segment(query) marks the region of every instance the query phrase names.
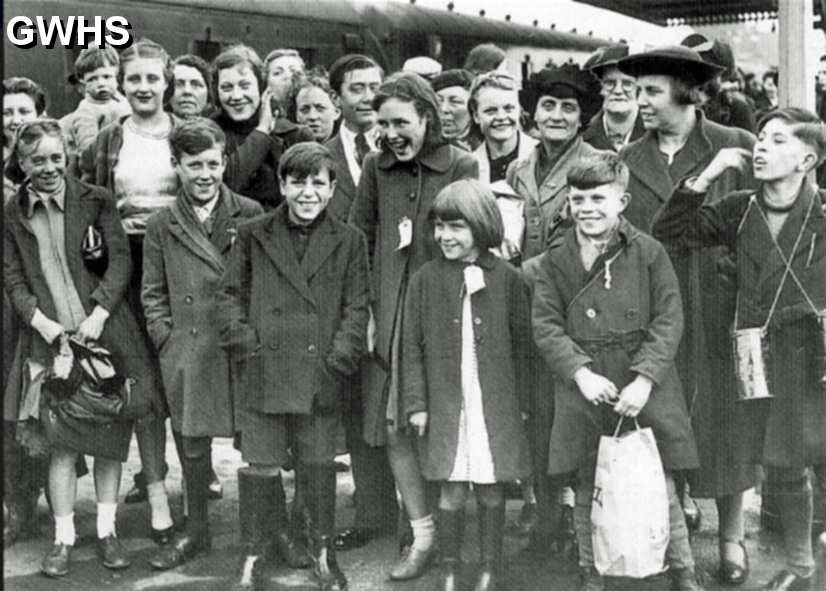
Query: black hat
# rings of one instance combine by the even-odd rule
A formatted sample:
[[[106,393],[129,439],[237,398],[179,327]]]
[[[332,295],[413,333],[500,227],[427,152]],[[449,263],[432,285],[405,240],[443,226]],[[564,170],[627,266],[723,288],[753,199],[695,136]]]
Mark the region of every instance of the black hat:
[[[735,60],[731,46],[724,42],[717,40],[711,41],[702,35],[694,33],[686,37],[681,43],[682,46],[688,47],[699,53],[702,59],[712,64],[722,67],[727,74],[733,73],[736,68]]]
[[[532,116],[542,95],[549,95],[565,98],[573,97],[577,99],[582,115],[581,119],[583,123],[589,121],[601,107],[602,98],[599,92],[599,83],[593,75],[574,64],[565,64],[559,67],[545,68],[534,74],[528,79],[520,93],[520,102],[524,111]]]
[[[583,69],[587,70],[597,77],[601,77],[605,69],[612,66],[616,66],[619,61],[629,55],[629,46],[626,44],[615,44],[617,45],[604,46],[597,49],[588,59],[583,66]]]
[[[666,75],[680,79],[692,86],[699,86],[712,79],[723,71],[722,67],[703,60],[699,53],[687,47],[681,46],[666,46],[640,53],[632,54],[620,60],[617,65],[622,72],[635,77],[646,75]]]
[[[467,89],[469,89],[474,77],[469,71],[462,69],[453,69],[442,72],[431,79],[431,85],[434,91],[437,92],[445,88],[458,86]]]

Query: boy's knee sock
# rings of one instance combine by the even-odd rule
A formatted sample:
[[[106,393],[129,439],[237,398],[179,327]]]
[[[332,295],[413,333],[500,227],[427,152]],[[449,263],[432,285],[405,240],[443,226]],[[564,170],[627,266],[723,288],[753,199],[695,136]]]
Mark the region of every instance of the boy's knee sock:
[[[70,513],[70,514],[62,516],[54,515],[55,527],[55,544],[63,544],[72,546],[75,542],[76,534],[74,520],[74,512]]]
[[[105,503],[97,502],[97,534],[99,539],[105,538],[111,535],[116,536],[116,517],[117,503]]]
[[[414,520],[410,520],[411,527],[413,531],[414,538],[413,547],[422,551],[429,550],[432,546],[435,538],[436,530],[433,516],[430,514],[422,518]]]
[[[577,539],[579,556],[579,565],[583,567],[592,567],[594,563],[590,516],[593,491],[591,487],[580,486],[576,491],[574,511],[574,525]]]
[[[147,484],[148,501],[151,509],[151,520],[152,528],[156,530],[163,530],[171,527],[173,523],[169,506],[167,492],[163,481]]]
[[[666,564],[673,569],[694,569],[695,565],[691,548],[689,535],[683,511],[673,478],[667,474],[666,481],[669,506],[669,516],[670,536],[666,552]]]
[[[814,571],[814,561],[811,537],[811,533],[813,514],[813,496],[812,487],[808,477],[793,481],[783,482],[779,491],[779,512],[782,525],[787,564],[790,571],[800,576],[807,577]]]

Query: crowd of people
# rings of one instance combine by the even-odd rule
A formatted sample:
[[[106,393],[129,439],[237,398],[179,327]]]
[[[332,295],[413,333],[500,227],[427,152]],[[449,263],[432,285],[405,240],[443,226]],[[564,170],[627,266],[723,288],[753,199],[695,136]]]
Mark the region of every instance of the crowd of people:
[[[295,49],[274,49],[263,60],[250,46],[230,46],[209,64],[195,55],[170,56],[162,46],[143,38],[122,52],[92,46],[80,52],[73,74],[84,95],[76,110],[59,120],[47,117],[48,99],[35,79],[4,79],[4,547],[31,534],[41,487],[45,487],[55,527],[40,570],[51,578],[68,574],[75,540],[76,485],[91,455],[97,500],[97,551],[104,566],[117,571],[132,564],[115,529],[121,472],[135,434],[142,468],[125,501],[148,501],[156,570],[171,569],[211,550],[208,499],[223,494],[210,462],[212,437],[233,437],[245,465],[238,472],[241,560],[228,589],[260,589],[269,548],[292,569],[312,568],[321,589],[342,591],[349,585],[335,554],[396,534],[401,553],[388,578],[414,580],[439,560],[439,590],[460,589],[465,507],[471,489],[478,505],[480,561],[475,591],[503,590],[505,500],[513,483],[525,503],[518,522],[533,552],[574,552],[580,569],[579,591],[602,591],[607,583],[598,569],[591,520],[600,437],[641,427],[652,428],[665,474],[669,532],[662,571],[678,591],[701,591],[688,534],[701,518],[693,498],[713,498],[718,511],[719,581],[738,586],[750,577],[744,527],[743,492],[759,484],[777,494],[786,565],[762,590],[814,591],[813,487],[826,494],[826,199],[808,179],[826,159],[826,125],[816,112],[778,105],[776,70],[748,80],[738,73],[730,46],[692,34],[682,44],[633,53],[623,43],[599,49],[582,65],[549,66],[520,81],[508,74],[504,51],[487,43],[472,50],[463,69],[445,69],[432,58],[418,57],[389,74],[369,55],[347,54],[328,66],[309,69]],[[81,412],[80,352],[95,345],[109,351],[125,381],[112,398],[128,394],[112,416]],[[355,486],[355,522],[340,532],[335,529],[337,426],[345,431]],[[757,397],[749,390],[731,334],[759,330],[770,394]],[[183,475],[185,523],[173,523],[165,481],[168,418]],[[295,496],[289,512],[280,472],[295,469]]]

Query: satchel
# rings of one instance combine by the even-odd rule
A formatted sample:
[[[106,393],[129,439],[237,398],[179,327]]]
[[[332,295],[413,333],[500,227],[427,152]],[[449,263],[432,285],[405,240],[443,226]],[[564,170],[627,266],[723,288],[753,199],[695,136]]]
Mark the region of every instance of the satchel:
[[[99,276],[103,276],[108,268],[108,251],[102,235],[93,225],[89,225],[86,230],[81,245],[81,256],[85,266],[91,272]]]
[[[641,579],[664,571],[665,552],[670,538],[669,507],[664,470],[652,429],[648,428],[641,429],[635,418],[635,429],[620,436],[621,418],[613,436],[600,437],[591,516],[593,551],[595,568],[602,576],[615,576]]]

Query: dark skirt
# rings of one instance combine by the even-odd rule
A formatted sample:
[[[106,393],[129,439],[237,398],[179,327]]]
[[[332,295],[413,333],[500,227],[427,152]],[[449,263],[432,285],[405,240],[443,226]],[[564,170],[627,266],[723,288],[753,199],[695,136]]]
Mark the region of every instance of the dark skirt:
[[[53,411],[42,409],[42,420],[49,443],[53,447],[61,447],[87,455],[123,462],[127,460],[133,426],[133,421],[115,421],[103,424],[95,423],[67,417],[58,417]]]

